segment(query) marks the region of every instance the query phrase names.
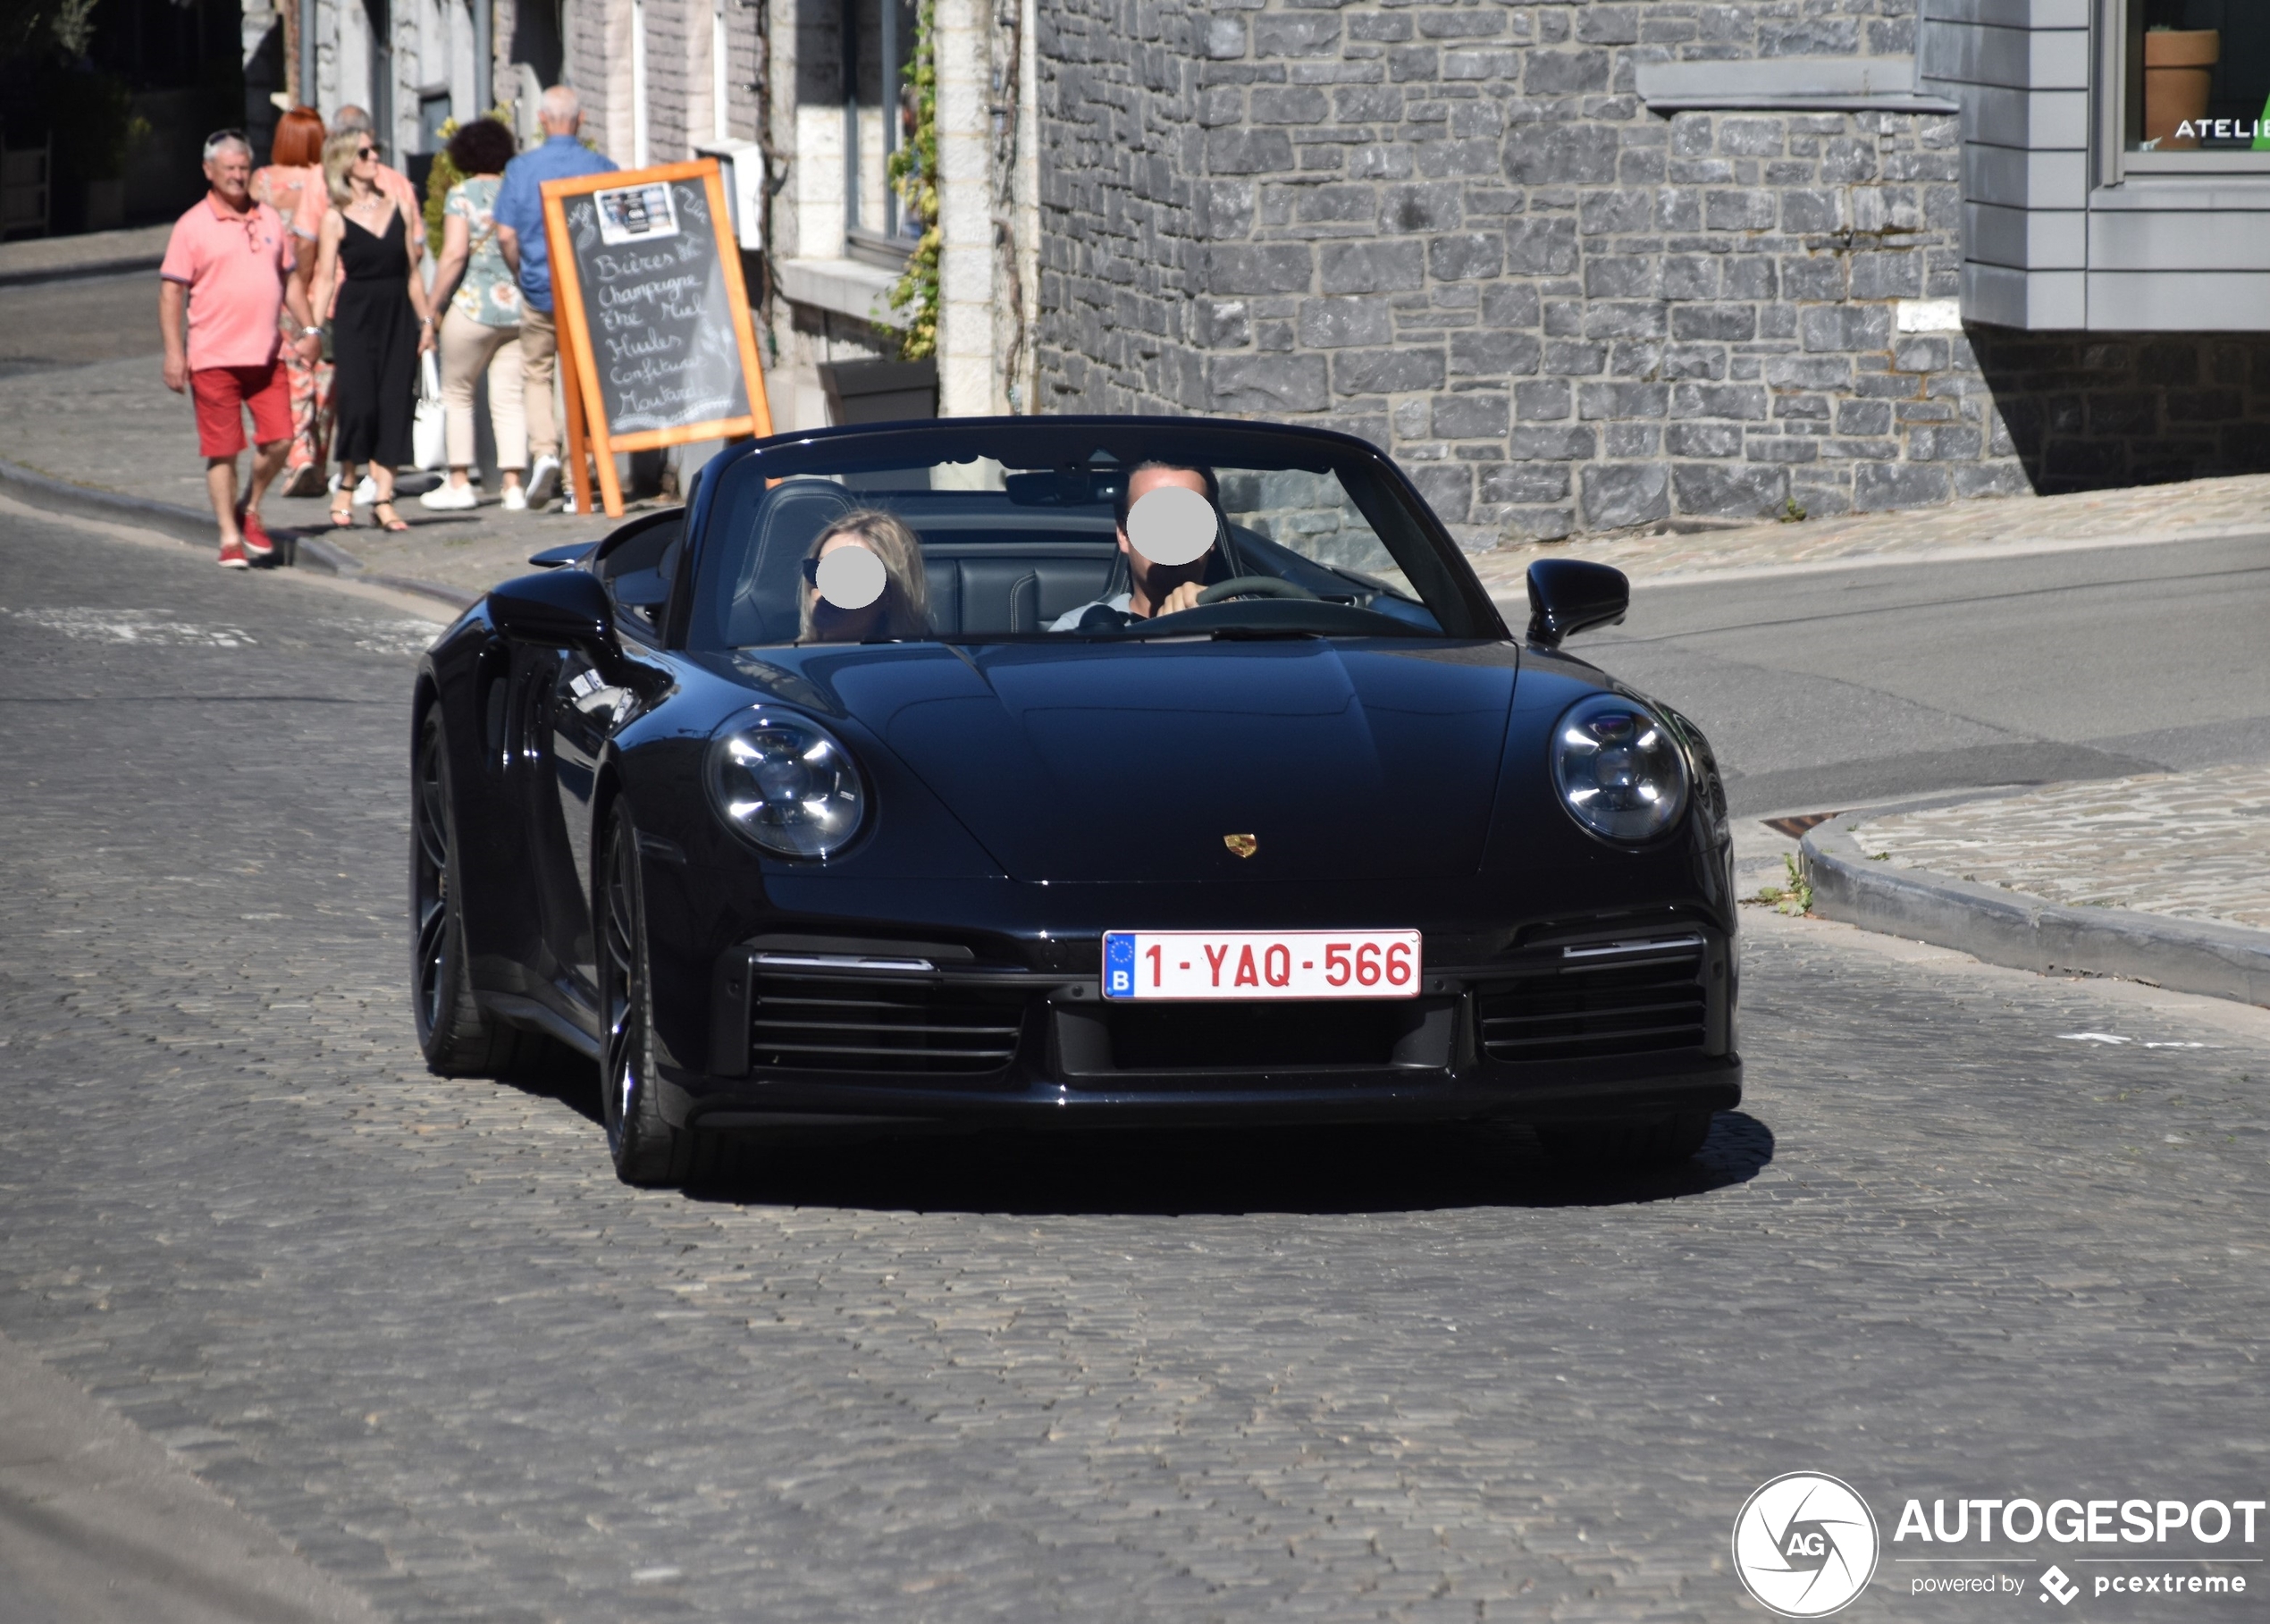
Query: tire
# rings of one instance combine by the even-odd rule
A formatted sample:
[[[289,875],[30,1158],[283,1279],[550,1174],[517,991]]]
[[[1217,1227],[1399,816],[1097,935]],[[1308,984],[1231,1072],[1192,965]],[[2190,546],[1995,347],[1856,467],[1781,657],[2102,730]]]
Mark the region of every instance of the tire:
[[[618,800],[610,817],[593,914],[597,924],[601,1001],[607,1024],[601,1058],[602,1118],[616,1170],[625,1182],[645,1189],[676,1187],[695,1175],[702,1138],[695,1130],[672,1127],[660,1108],[651,1024],[651,999],[642,875],[635,829],[627,808]]]
[[[409,898],[412,932],[412,988],[417,1040],[430,1070],[441,1076],[505,1076],[531,1064],[543,1048],[543,1039],[507,1024],[482,1009],[471,986],[465,938],[460,876],[444,732],[438,705],[429,709],[420,727],[414,762]]]
[[[1697,1154],[1707,1138],[1714,1117],[1711,1111],[1682,1112],[1663,1117],[1541,1123],[1534,1130],[1548,1152],[1556,1157],[1592,1168],[1659,1168],[1678,1165]]]

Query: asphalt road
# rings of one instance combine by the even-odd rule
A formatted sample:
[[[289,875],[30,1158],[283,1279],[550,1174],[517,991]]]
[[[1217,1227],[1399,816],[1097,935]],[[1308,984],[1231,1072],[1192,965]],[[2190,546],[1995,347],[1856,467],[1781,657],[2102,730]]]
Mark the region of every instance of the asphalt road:
[[[513,1084],[434,1080],[418,1067],[405,999],[406,701],[416,624],[374,602],[0,511],[0,1333],[134,1424],[319,1570],[398,1619],[1694,1619],[1752,1615],[1726,1569],[1731,1519],[1756,1484],[1802,1467],[1845,1477],[1889,1520],[1905,1496],[2260,1495],[2270,1285],[2270,1021],[2174,996],[2039,979],[1761,914],[1746,935],[1743,1031],[1752,1091],[1687,1172],[1644,1182],[1573,1179],[1515,1132],[936,1141],[739,1161],[727,1182],[691,1194],[633,1192],[609,1173],[585,1075]],[[39,1588],[38,1520],[0,1480],[0,1619],[131,1616]],[[1850,1617],[1981,1615],[1958,1603],[1913,1601],[1890,1561]],[[1650,672],[1740,750],[1757,734]],[[1631,644],[1627,662],[1703,659],[1667,644]]]
[[[1844,809],[1954,788],[2105,778],[2270,757],[2270,532],[2257,537],[1640,586],[1625,625],[1572,640],[1572,651],[1681,708],[1704,728],[1729,773],[1729,799],[1737,813]]]

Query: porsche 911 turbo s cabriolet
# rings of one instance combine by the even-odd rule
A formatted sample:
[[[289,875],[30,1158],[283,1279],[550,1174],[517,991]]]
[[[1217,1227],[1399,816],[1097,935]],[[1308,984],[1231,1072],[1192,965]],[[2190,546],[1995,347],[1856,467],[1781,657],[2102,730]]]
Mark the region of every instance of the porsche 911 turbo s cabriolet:
[[[1560,650],[1567,635],[1621,618],[1629,593],[1617,571],[1569,560],[1532,567],[1527,636],[1518,641],[1413,484],[1370,445],[1327,432],[1195,418],[956,419],[816,431],[729,449],[702,468],[685,508],[647,515],[491,592],[433,644],[415,686],[411,890],[416,1031],[429,1064],[444,1074],[502,1072],[532,1043],[563,1043],[596,1061],[614,1165],[633,1183],[684,1182],[722,1134],[965,1128],[1519,1121],[1566,1156],[1635,1164],[1684,1159],[1739,1094],[1735,904],[1724,795],[1707,743],[1688,720]]]

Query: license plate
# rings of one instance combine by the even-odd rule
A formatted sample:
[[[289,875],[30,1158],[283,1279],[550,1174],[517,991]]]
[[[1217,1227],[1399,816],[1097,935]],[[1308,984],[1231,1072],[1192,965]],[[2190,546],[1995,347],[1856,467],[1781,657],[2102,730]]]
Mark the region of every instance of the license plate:
[[[1418,996],[1421,975],[1421,933],[1416,930],[1248,932],[1108,931],[1104,936],[1103,993],[1109,999],[1201,1000],[1404,998]]]

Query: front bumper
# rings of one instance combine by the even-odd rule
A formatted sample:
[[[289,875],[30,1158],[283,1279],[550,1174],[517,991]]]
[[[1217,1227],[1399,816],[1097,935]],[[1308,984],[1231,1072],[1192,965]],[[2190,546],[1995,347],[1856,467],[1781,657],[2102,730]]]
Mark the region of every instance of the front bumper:
[[[1392,1003],[1211,1005],[1106,1003],[1094,976],[879,951],[837,954],[742,945],[719,959],[709,991],[710,1067],[661,1066],[663,1111],[675,1123],[727,1129],[878,1129],[993,1124],[1032,1128],[1603,1119],[1731,1108],[1741,1100],[1742,1064],[1733,1039],[1737,969],[1731,938],[1704,924],[1642,930],[1570,932],[1478,962],[1425,967],[1420,997]]]

